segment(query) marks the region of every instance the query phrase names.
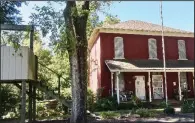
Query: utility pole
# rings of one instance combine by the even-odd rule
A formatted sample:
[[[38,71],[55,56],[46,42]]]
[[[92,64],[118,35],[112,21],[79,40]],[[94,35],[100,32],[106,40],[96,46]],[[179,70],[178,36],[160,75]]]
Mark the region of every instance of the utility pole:
[[[165,47],[164,36],[163,21],[162,6],[162,1],[160,1],[160,11],[161,21],[161,25],[162,39],[162,46],[163,60],[163,68],[164,74],[165,88],[165,97],[166,107],[167,105],[167,99],[168,101],[167,97],[168,99],[167,94],[167,83],[166,70],[166,66],[165,51]]]

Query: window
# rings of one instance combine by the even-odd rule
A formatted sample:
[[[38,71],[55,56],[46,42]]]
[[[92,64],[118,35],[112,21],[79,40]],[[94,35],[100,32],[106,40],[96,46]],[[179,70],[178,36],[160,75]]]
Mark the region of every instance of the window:
[[[182,60],[186,60],[186,52],[185,41],[183,40],[178,40],[178,49],[179,59]]]
[[[148,40],[149,54],[149,59],[157,59],[157,52],[156,39],[149,38],[151,39]]]
[[[115,56],[115,59],[124,59],[124,52],[123,39],[122,37],[115,37],[114,40]]]
[[[182,93],[185,89],[189,88],[188,87],[187,82],[187,79],[186,72],[181,72],[180,75],[180,84]]]

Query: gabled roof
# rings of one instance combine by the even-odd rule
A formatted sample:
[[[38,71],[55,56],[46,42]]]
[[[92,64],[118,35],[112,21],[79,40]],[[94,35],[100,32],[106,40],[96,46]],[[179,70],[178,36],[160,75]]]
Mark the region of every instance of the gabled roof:
[[[162,34],[161,29],[161,25],[149,23],[150,22],[146,22],[135,20],[129,20],[131,21],[122,22],[117,24],[109,25],[105,25],[105,26],[94,29],[92,34],[90,38],[88,43],[89,45],[89,49],[91,49],[99,33],[110,33],[125,34],[129,34],[146,35],[150,35],[161,36]],[[164,36],[183,37],[194,37],[194,32],[187,31],[163,26],[164,34]]]
[[[139,71],[137,72],[150,71],[155,71],[153,70],[159,71],[163,71],[163,61],[161,60],[133,60],[121,59],[119,60],[106,60],[105,62],[111,72],[115,72],[119,71],[124,72]],[[175,72],[180,71],[184,71],[193,72],[194,70],[194,61],[192,60],[167,60],[166,63],[166,67],[167,71],[171,71]]]
[[[122,22],[117,24],[111,25],[107,25],[103,26],[103,28],[118,29],[136,30],[143,31],[159,31],[157,32],[161,31],[161,27],[162,29],[161,25],[159,25],[147,22],[135,20],[130,20],[128,21]],[[182,30],[168,27],[164,26],[163,25],[164,32],[180,33],[187,34],[193,33],[193,32]]]

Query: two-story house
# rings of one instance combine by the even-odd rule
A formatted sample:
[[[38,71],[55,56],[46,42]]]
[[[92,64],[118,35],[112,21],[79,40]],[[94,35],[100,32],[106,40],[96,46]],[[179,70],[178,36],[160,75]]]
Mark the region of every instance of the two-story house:
[[[177,29],[166,27],[164,27],[165,54],[166,62],[166,75],[167,85],[165,88],[164,72],[163,65],[162,42],[162,38],[161,25],[159,25],[141,21],[128,21],[95,29],[92,34],[89,41],[90,58],[89,59],[89,87],[96,93],[99,88],[103,88],[103,96],[113,95],[115,92],[119,98],[120,92],[125,91],[131,91],[139,98],[143,100],[147,100],[151,102],[152,100],[161,99],[165,98],[165,89],[166,87],[168,99],[173,99],[175,89],[179,95],[179,99],[181,100],[184,89],[188,89],[188,96],[193,98],[194,94],[194,87],[193,83],[194,69],[194,33]],[[118,103],[121,100],[118,98]]]

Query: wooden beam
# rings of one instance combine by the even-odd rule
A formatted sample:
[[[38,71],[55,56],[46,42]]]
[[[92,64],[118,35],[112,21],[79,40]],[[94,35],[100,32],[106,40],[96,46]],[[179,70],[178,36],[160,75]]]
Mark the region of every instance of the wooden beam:
[[[20,31],[26,31],[33,30],[32,26],[30,25],[13,25],[5,24],[1,24],[0,28],[2,29],[0,30],[7,30]]]
[[[149,102],[152,102],[151,91],[151,83],[150,72],[148,72],[148,80],[149,92]]]
[[[120,73],[116,72],[116,77],[115,75],[116,79],[115,78],[117,85],[117,101],[119,105],[120,103],[120,98],[119,85],[119,74]]]
[[[33,83],[29,82],[29,104],[28,108],[29,118],[29,123],[33,122],[32,121],[32,84]]]
[[[26,109],[26,82],[24,81],[22,81],[22,96],[21,100],[22,98],[21,103],[21,118],[20,123],[25,123],[25,119]]]
[[[34,38],[33,40],[34,32],[34,26],[31,26],[30,39],[30,48],[33,52],[33,46]]]
[[[60,76],[58,76],[58,94],[60,98],[60,92],[61,94],[60,90],[61,84],[60,80]]]
[[[33,105],[32,109],[33,107],[32,118],[34,122],[36,119],[36,98],[33,98]],[[38,58],[39,57],[35,56],[35,77],[36,83],[38,80]],[[37,87],[33,86],[33,96],[36,97],[36,88]]]
[[[113,89],[114,88],[113,85],[113,73],[111,71],[111,88],[112,98],[114,96]]]
[[[181,84],[180,76],[180,72],[178,72],[178,85],[179,97],[180,102],[182,99],[181,90],[181,86],[180,82]]]

